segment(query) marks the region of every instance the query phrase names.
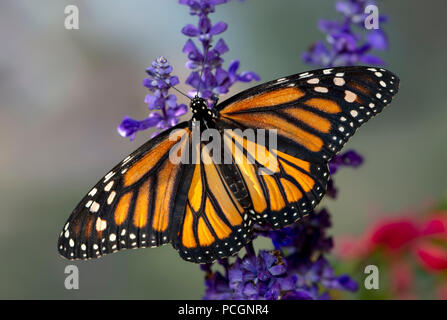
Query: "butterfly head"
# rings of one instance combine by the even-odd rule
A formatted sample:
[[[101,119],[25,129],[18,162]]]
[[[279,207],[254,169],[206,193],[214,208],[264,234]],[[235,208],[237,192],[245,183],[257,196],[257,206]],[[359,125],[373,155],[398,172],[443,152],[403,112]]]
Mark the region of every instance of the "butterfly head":
[[[200,121],[211,122],[216,117],[215,112],[212,111],[214,110],[209,109],[207,101],[205,99],[198,97],[196,97],[191,100],[190,107],[193,114],[193,116],[192,120],[195,121]]]

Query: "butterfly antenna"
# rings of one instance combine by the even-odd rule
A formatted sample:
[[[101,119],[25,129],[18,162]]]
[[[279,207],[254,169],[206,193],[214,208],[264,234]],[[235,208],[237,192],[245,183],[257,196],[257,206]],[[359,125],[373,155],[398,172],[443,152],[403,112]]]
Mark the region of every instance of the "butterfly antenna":
[[[199,79],[198,89],[196,95],[196,99],[199,96],[201,83],[206,61],[208,50],[210,46],[208,45],[207,45],[204,52],[204,58],[202,64],[202,68]]]
[[[166,81],[166,80],[161,78],[159,75],[155,74],[154,73],[155,78],[156,78],[166,83],[169,87],[173,89],[184,96],[190,100],[192,100],[191,97],[190,97],[186,94],[179,90],[174,86],[173,86]]]
[[[182,92],[173,86],[170,87],[179,93],[186,97],[190,100],[192,100],[191,97],[190,97],[186,94]]]

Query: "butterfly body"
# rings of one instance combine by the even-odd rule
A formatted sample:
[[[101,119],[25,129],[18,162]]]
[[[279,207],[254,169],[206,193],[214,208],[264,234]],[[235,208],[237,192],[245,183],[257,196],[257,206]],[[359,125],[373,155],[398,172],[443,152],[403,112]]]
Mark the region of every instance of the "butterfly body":
[[[365,67],[340,67],[311,71],[268,82],[240,93],[210,109],[204,99],[196,98],[191,101],[192,119],[167,130],[149,141],[123,160],[92,188],[75,209],[60,233],[58,248],[61,255],[70,259],[85,259],[94,258],[123,249],[159,246],[170,242],[183,259],[200,264],[236,254],[252,237],[254,223],[265,224],[278,229],[297,221],[309,213],[320,201],[324,195],[329,177],[328,162],[344,145],[361,125],[383,110],[397,92],[399,81],[395,75],[384,69]],[[275,132],[275,136],[268,135],[267,144],[260,143],[258,137],[247,134],[250,130],[256,132]],[[183,150],[190,150],[183,158],[189,161],[173,162],[171,156],[181,154]],[[195,141],[195,131],[202,137],[207,130],[215,130],[204,140]],[[211,147],[209,141],[218,141],[217,147]]]
[[[198,97],[194,98],[193,98],[190,104],[190,108],[193,114],[192,121],[196,121],[201,123],[205,125],[205,126],[209,124],[210,125],[215,122],[215,121],[218,117],[218,115],[216,111],[209,108],[207,103],[205,99]]]

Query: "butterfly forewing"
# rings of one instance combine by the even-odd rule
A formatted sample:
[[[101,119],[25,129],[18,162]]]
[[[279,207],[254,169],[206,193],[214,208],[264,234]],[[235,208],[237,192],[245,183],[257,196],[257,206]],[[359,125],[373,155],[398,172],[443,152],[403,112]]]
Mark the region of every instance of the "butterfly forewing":
[[[360,126],[374,116],[382,111],[385,106],[390,103],[393,96],[397,93],[399,81],[395,75],[384,69],[365,67],[341,67],[311,71],[276,80],[240,93],[219,105],[220,115],[244,127],[255,128],[276,129],[281,137],[294,144],[302,150],[301,155],[306,160],[323,163],[328,161],[337,153]]]
[[[82,200],[75,209],[63,228],[58,241],[58,248],[61,255],[69,259],[81,259],[96,258],[122,249],[144,247],[154,247],[170,242],[174,217],[174,202],[180,182],[183,166],[179,164],[172,163],[169,158],[169,151],[173,148],[179,148],[182,143],[182,135],[177,135],[175,139],[170,139],[170,133],[177,129],[183,129],[184,135],[188,134],[187,123],[182,123],[151,140],[127,157],[110,171],[104,178],[100,180]]]

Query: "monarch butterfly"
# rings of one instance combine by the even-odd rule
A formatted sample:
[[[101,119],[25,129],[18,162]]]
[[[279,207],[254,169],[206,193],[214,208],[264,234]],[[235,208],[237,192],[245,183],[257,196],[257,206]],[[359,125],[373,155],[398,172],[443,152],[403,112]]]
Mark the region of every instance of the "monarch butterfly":
[[[344,145],[361,125],[382,111],[398,90],[399,78],[385,69],[359,66],[315,70],[271,81],[251,88],[232,97],[210,109],[204,99],[197,97],[191,100],[192,119],[181,123],[150,140],[127,157],[102,178],[78,204],[61,231],[58,243],[59,254],[69,259],[91,259],[126,248],[153,247],[171,243],[184,260],[199,263],[207,263],[216,259],[233,255],[251,240],[254,223],[267,223],[277,230],[302,218],[316,206],[324,195],[329,177],[328,162]],[[193,163],[174,163],[169,160],[169,153],[178,149],[181,144],[192,144],[184,137],[190,137],[196,122],[216,129],[221,134],[224,152],[230,152],[233,162],[229,164],[215,164],[205,144],[198,144],[203,156]],[[277,130],[277,148],[260,148],[277,159],[278,166],[269,174],[261,174],[258,169],[262,166],[247,149],[255,142],[239,134],[228,135],[224,130],[228,128]],[[170,134],[179,129],[183,129],[176,139],[170,139]],[[236,161],[249,156],[254,157],[253,163]],[[235,149],[244,151],[236,156]]]

